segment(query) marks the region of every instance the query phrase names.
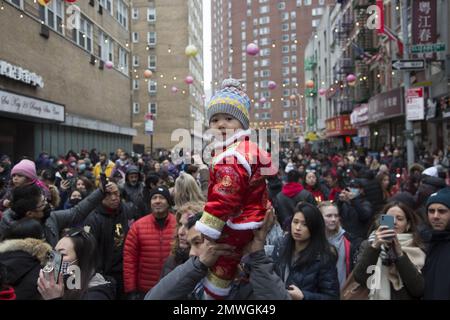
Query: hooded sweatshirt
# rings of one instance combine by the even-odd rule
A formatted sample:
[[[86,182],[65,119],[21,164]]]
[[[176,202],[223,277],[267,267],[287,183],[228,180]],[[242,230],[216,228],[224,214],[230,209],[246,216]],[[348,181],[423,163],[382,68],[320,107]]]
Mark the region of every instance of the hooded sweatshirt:
[[[333,235],[328,238],[329,243],[335,247],[338,253],[338,259],[336,264],[338,276],[339,283],[341,290],[346,279],[347,273],[346,255],[345,240],[344,236],[346,231],[341,227],[337,233],[337,234]]]

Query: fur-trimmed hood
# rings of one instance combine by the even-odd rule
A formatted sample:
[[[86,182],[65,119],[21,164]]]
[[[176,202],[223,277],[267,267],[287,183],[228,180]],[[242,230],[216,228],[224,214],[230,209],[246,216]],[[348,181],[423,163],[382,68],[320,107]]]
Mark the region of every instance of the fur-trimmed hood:
[[[20,239],[6,240],[0,243],[0,254],[9,252],[18,251],[23,251],[29,254],[35,258],[40,261],[41,265],[44,265],[47,260],[48,254],[52,249],[49,244],[42,240],[30,238]]]

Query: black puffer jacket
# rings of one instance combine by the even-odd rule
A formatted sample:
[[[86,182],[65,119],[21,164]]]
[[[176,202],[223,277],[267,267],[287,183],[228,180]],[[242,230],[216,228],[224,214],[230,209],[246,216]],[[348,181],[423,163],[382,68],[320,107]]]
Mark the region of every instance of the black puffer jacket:
[[[147,212],[146,212],[146,206],[144,202],[143,195],[144,185],[139,177],[138,181],[136,185],[131,185],[128,180],[130,174],[138,174],[141,178],[141,175],[137,166],[131,165],[127,170],[126,175],[125,182],[119,186],[123,199],[128,202],[132,202],[139,210],[140,216],[144,216]]]
[[[0,243],[0,261],[7,269],[7,284],[13,287],[15,291],[18,300],[36,300],[41,298],[41,297],[37,290],[37,282],[40,270],[44,265],[47,259],[47,255],[51,250],[51,246],[41,240],[26,238],[28,239],[6,240]]]
[[[372,205],[363,196],[359,196],[348,202],[337,200],[337,203],[342,224],[342,226],[350,235],[352,239],[351,241],[355,243],[356,246],[359,246],[363,240],[367,239],[370,224],[374,215],[374,210],[373,212]]]
[[[285,283],[287,288],[290,285],[295,285],[304,293],[304,300],[330,300],[339,299],[340,295],[339,290],[339,283],[336,266],[336,262],[333,258],[326,261],[318,255],[314,263],[301,267],[297,265],[291,266],[291,262],[283,259],[284,254],[284,250],[286,250],[290,235],[287,235],[276,244],[273,254],[273,258],[275,267],[275,271],[282,279],[286,279]],[[289,269],[289,275],[286,274],[286,269],[287,265]]]

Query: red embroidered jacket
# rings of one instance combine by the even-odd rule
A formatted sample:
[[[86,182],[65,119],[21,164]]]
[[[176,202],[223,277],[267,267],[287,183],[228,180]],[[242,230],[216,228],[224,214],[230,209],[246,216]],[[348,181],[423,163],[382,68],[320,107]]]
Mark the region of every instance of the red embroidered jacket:
[[[261,149],[249,139],[250,130],[238,132],[224,144],[224,150],[213,157],[210,169],[210,179],[208,189],[208,197],[201,220],[196,223],[197,230],[214,239],[219,238],[225,223],[232,229],[241,230],[256,229],[261,225],[265,215],[268,198],[266,186],[266,176],[277,174],[277,169],[272,168],[272,162],[269,154]]]

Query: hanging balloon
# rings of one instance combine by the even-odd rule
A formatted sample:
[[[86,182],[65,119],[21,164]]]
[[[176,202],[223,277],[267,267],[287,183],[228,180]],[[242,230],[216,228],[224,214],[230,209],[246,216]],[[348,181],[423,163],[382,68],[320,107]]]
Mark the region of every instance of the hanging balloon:
[[[315,85],[313,80],[309,80],[305,83],[306,85],[306,87],[310,89],[314,88],[314,84]]]
[[[321,96],[325,95],[327,90],[323,88],[322,88],[318,90],[320,96],[321,94]]]
[[[77,1],[78,0],[64,0],[69,3],[73,3]]]
[[[355,81],[349,82],[348,83],[349,86],[354,87],[356,84],[356,79]]]
[[[196,46],[192,45],[188,45],[185,49],[185,54],[189,57],[194,57],[198,54],[198,50]]]
[[[38,2],[41,6],[45,6],[49,4],[51,1],[52,0],[38,0]]]
[[[271,91],[272,90],[276,89],[277,85],[276,82],[272,81],[269,81],[268,83],[268,87]]]
[[[112,69],[113,67],[114,66],[112,61],[106,61],[105,63],[105,67],[108,69]]]
[[[249,43],[246,49],[247,54],[252,56],[256,56],[259,52],[260,50],[258,46],[254,43],[250,43],[250,45]]]
[[[349,74],[346,78],[347,82],[350,82],[348,83],[356,81],[357,78],[356,77],[354,74]]]
[[[294,95],[290,95],[290,100],[295,100],[296,98],[296,96]]]
[[[187,76],[185,79],[185,83],[189,85],[193,83],[194,82],[194,78],[191,76]]]
[[[264,97],[263,97],[258,101],[261,103],[266,103],[267,101],[268,100]]]
[[[147,70],[144,71],[144,78],[148,79],[152,77],[153,74],[152,71],[147,69]]]
[[[174,86],[171,88],[172,93],[177,93],[178,92],[178,88]]]

